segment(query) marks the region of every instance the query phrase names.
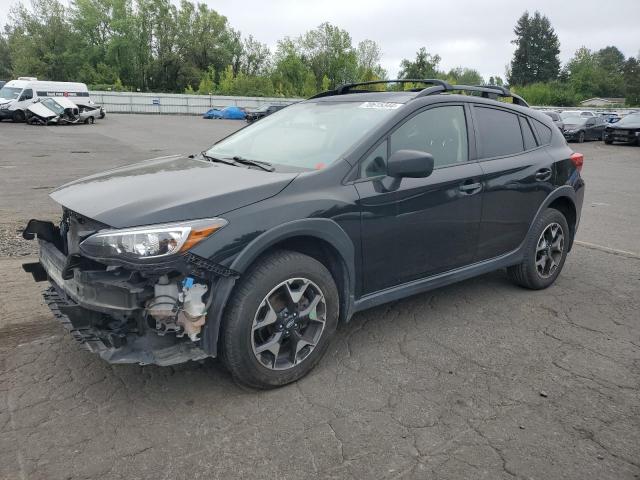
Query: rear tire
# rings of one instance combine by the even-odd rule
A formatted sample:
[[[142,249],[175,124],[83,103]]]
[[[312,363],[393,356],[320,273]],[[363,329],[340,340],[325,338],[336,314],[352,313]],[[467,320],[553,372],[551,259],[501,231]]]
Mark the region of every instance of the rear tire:
[[[282,386],[302,378],[317,364],[324,354],[337,327],[339,308],[339,295],[334,280],[326,267],[315,259],[297,252],[281,250],[272,253],[258,260],[242,277],[225,309],[225,320],[221,336],[222,360],[236,381],[250,387],[266,389]]]
[[[516,284],[525,288],[537,290],[546,288],[553,284],[563,268],[571,239],[571,233],[566,219],[560,211],[548,208],[535,223],[525,242],[525,256],[521,264],[507,268],[507,275]]]

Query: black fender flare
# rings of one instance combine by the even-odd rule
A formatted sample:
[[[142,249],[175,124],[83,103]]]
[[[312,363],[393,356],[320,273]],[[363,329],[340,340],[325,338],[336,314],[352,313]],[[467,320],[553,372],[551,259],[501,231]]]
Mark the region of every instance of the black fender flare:
[[[568,199],[572,203],[575,210],[576,210],[576,214],[580,214],[576,204],[576,193],[573,187],[569,185],[564,185],[557,188],[548,195],[541,204],[532,220],[526,237],[521,246],[521,249],[523,249],[527,239],[529,236],[537,220],[553,201],[563,197]],[[570,251],[573,243],[573,242],[573,237],[569,246]],[[576,229],[577,225],[578,218],[576,220]]]
[[[277,226],[261,234],[250,242],[234,259],[229,268],[243,275],[254,261],[269,248],[284,240],[300,236],[314,237],[331,245],[340,255],[347,273],[347,293],[345,318],[349,319],[354,309],[355,275],[355,248],[353,242],[343,229],[333,220],[325,218],[310,218],[288,222]],[[214,298],[208,314],[208,319],[202,335],[202,347],[206,353],[212,356],[218,356],[218,342],[224,310],[233,290],[237,278],[229,277],[219,277],[213,287],[215,291]]]

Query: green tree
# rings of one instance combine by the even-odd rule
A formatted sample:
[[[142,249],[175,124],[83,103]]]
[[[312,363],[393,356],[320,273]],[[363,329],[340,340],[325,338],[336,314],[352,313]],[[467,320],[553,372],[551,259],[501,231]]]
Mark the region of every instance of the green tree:
[[[9,45],[6,38],[0,33],[0,78],[7,79],[11,77],[11,71],[12,67],[11,56]]]
[[[626,87],[626,104],[629,106],[640,106],[640,62],[635,58],[631,57],[627,59],[623,68],[623,76]]]
[[[470,68],[457,67],[449,71],[447,75],[447,80],[452,83],[462,85],[480,85],[484,84],[484,80],[481,75],[478,71]]]
[[[312,71],[308,71],[304,81],[302,92],[303,97],[311,97],[317,93],[317,81]]]
[[[436,78],[441,73],[437,70],[441,59],[439,55],[435,54],[433,55],[427,52],[426,47],[422,47],[416,52],[416,56],[414,61],[403,59],[400,64],[400,71],[398,75],[400,79],[421,79]]]
[[[536,11],[532,17],[527,11],[520,17],[514,29],[516,38],[511,42],[517,46],[510,67],[510,72],[508,80],[511,85],[525,85],[537,82],[545,82],[557,79],[560,71],[559,48],[559,40],[547,17]]]
[[[215,85],[215,71],[213,67],[209,67],[206,72],[203,73],[198,87],[197,93],[201,95],[208,95],[214,93],[216,88]]]
[[[270,64],[270,51],[266,44],[261,43],[254,39],[252,35],[248,35],[250,36],[244,40],[240,64],[240,71],[246,75],[253,76],[263,75],[268,72]]]
[[[294,96],[304,94],[300,90],[307,79],[309,73],[314,74],[303,59],[298,43],[287,37],[278,42],[274,60],[274,69],[272,75],[273,84],[277,93],[284,96]],[[317,84],[315,89],[317,92]]]
[[[310,67],[317,79],[322,79],[325,75],[329,79],[331,89],[337,85],[355,81],[357,77],[357,56],[348,32],[344,30],[325,22],[313,30],[309,31],[298,40],[301,52],[306,64]]]
[[[381,63],[382,53],[379,45],[374,41],[367,39],[359,43],[356,50],[357,66],[357,81],[370,81],[384,79],[387,77],[387,72],[382,68]]]
[[[232,95],[234,90],[235,75],[234,74],[232,65],[228,65],[220,78],[218,91],[224,95]]]

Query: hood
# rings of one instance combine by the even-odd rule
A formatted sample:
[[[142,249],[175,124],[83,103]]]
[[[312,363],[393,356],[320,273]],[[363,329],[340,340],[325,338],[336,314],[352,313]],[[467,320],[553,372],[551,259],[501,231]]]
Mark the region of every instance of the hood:
[[[585,126],[585,124],[583,123],[576,124],[568,123],[564,123],[564,126],[565,130],[570,130],[579,129]]]
[[[46,107],[40,102],[37,102],[30,105],[27,109],[33,114],[43,118],[52,118],[57,117],[57,114]]]
[[[97,174],[63,185],[51,193],[51,198],[70,210],[110,226],[118,228],[220,216],[229,211],[266,199],[279,193],[296,177],[297,173],[279,173],[226,165],[180,156],[171,156],[151,160]]]
[[[0,105],[13,102],[16,99],[8,99],[1,97],[0,98]]]

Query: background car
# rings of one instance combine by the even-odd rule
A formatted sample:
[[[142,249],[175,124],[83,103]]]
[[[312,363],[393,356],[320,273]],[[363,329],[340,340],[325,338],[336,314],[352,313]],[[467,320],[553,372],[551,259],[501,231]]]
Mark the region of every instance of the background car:
[[[632,113],[624,117],[619,121],[614,124],[607,124],[604,135],[604,140],[607,145],[616,142],[640,145],[640,113]]]
[[[606,123],[614,123],[618,122],[621,118],[617,113],[613,112],[603,112],[599,115],[603,118],[604,118]]]
[[[556,126],[562,131],[564,128],[564,123],[559,113],[554,111],[542,111],[542,113],[543,113],[551,118]]]
[[[607,124],[603,117],[586,117],[578,115],[564,117],[564,128],[563,133],[567,141],[575,141],[582,143],[586,140],[604,140],[604,130]]]
[[[561,117],[564,121],[566,117],[574,116],[589,117],[594,117],[598,116],[592,111],[578,110],[567,110],[560,113]]]
[[[232,119],[241,120],[245,118],[245,112],[238,107],[233,106],[229,106],[221,109],[213,108],[206,112],[203,116],[203,118],[208,119]]]
[[[287,106],[285,105],[265,105],[256,110],[252,111],[246,113],[246,121],[251,124],[254,121],[258,120],[278,111]]]

